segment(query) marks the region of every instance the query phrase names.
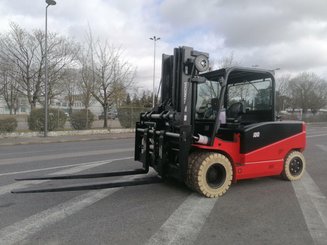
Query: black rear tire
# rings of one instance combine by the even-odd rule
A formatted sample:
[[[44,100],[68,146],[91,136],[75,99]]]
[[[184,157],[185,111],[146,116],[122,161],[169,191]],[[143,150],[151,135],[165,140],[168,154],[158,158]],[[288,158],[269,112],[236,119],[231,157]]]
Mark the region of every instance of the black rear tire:
[[[292,151],[286,158],[284,162],[284,167],[281,175],[283,179],[290,181],[299,180],[303,175],[305,171],[306,163],[305,159],[302,153],[298,151]]]

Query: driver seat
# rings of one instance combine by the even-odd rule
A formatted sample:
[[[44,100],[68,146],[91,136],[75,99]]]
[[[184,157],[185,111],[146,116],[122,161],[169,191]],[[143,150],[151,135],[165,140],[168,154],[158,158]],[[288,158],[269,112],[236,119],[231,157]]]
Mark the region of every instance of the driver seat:
[[[237,102],[233,104],[227,109],[226,114],[227,118],[227,122],[231,122],[236,123],[240,121],[242,114],[246,113],[245,112],[245,106],[243,102]]]

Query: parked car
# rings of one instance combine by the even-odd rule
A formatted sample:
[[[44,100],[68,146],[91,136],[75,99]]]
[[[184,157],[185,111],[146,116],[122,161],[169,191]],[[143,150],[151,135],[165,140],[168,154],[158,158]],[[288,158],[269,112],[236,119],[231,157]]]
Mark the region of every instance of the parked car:
[[[107,112],[107,119],[110,119],[115,120],[117,117],[117,112],[111,111],[109,112]],[[99,121],[100,120],[104,120],[104,112],[102,112],[102,114],[98,116]]]

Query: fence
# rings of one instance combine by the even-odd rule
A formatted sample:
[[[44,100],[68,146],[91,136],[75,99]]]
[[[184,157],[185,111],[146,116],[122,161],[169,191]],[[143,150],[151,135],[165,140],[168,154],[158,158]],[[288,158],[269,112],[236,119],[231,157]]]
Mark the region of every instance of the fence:
[[[301,120],[307,122],[327,122],[327,112],[319,112],[314,114],[313,112],[302,113],[302,111],[298,110],[299,111],[289,112],[285,112],[278,114],[280,115],[282,120]]]
[[[107,119],[108,124],[108,128],[112,129],[127,128],[135,128],[135,124],[139,119],[141,112],[145,112],[151,109],[150,108],[138,107],[123,107],[117,109],[117,115],[113,118],[111,117]],[[16,118],[17,122],[17,127],[16,131],[29,131],[28,122],[28,116],[30,115],[24,114],[10,116]],[[92,125],[91,129],[96,129],[103,128],[104,124],[104,119],[99,119],[99,115],[95,115],[95,120]],[[70,121],[68,117],[63,130],[73,130]],[[6,114],[0,115],[0,119],[11,115]]]

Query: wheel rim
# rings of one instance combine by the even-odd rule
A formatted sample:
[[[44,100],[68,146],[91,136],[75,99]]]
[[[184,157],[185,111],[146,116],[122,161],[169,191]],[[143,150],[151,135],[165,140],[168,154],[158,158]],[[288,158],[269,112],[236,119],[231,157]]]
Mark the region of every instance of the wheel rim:
[[[292,159],[289,166],[290,173],[294,176],[296,176],[300,175],[303,169],[303,162],[301,158],[297,157],[296,157]]]
[[[221,187],[224,183],[226,179],[226,169],[220,164],[212,164],[214,165],[210,166],[206,174],[206,180],[208,184],[211,188],[217,188]]]

